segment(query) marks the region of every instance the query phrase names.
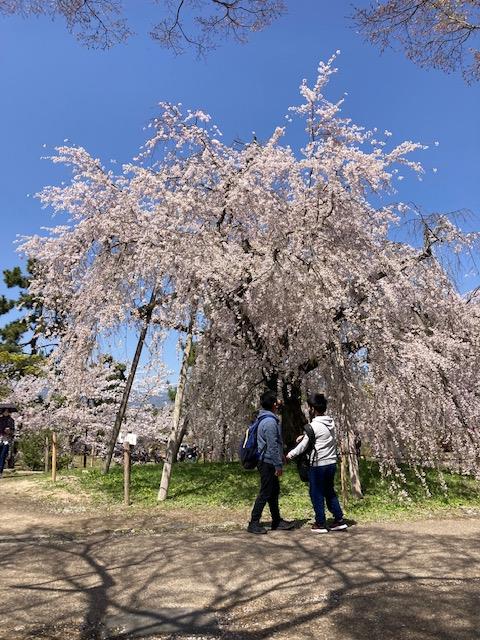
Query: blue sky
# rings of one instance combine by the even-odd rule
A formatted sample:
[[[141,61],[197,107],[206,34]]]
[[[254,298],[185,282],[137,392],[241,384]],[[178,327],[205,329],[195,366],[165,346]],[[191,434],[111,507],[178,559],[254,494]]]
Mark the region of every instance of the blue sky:
[[[338,0],[326,4],[313,0],[290,0],[288,15],[252,37],[247,45],[226,42],[200,62],[191,51],[178,58],[158,46],[145,35],[156,6],[132,0],[127,4],[138,35],[110,51],[92,51],[81,47],[67,32],[61,20],[0,18],[1,151],[0,156],[0,269],[18,264],[14,243],[17,235],[36,233],[51,220],[31,194],[62,179],[61,169],[39,158],[57,144],[66,140],[83,146],[107,163],[111,157],[121,162],[131,159],[144,139],[143,127],[154,114],[159,100],[182,102],[187,108],[201,108],[210,113],[223,132],[225,142],[234,138],[249,139],[254,130],[260,139],[268,136],[277,124],[282,124],[289,105],[299,103],[298,87],[303,77],[314,80],[317,64],[340,48],[339,73],[331,86],[330,97],[336,98],[348,92],[344,111],[358,123],[393,131],[393,143],[409,138],[432,146],[421,156],[427,170],[423,183],[409,177],[399,184],[401,199],[414,202],[427,211],[451,211],[465,208],[474,212],[468,227],[480,228],[480,165],[478,151],[480,147],[480,85],[466,86],[459,75],[448,75],[435,71],[418,69],[398,52],[381,53],[362,40],[347,17],[350,12],[351,1]],[[466,290],[477,284],[474,280],[459,283]],[[174,362],[174,349],[168,357]]]

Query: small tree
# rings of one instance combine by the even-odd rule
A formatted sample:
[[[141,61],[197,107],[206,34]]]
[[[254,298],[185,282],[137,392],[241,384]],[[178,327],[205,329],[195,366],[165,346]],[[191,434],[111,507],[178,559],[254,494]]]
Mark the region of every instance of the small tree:
[[[18,288],[20,292],[17,299],[8,299],[3,294],[0,298],[0,316],[8,313],[15,307],[22,316],[7,323],[4,327],[0,328],[0,350],[19,353],[26,352],[34,355],[38,354],[39,323],[42,312],[42,305],[38,298],[31,295],[28,290],[35,268],[35,261],[29,260],[27,264],[27,273],[23,275],[21,268],[17,266],[10,270],[3,270],[4,282],[8,288]]]

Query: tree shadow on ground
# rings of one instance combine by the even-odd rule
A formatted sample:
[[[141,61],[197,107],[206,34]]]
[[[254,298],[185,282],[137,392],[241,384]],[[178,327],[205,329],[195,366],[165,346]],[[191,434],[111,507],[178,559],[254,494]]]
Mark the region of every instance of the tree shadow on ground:
[[[94,640],[109,638],[144,638],[165,633],[170,637],[197,635],[210,638],[260,640],[268,638],[370,640],[406,639],[413,640],[473,640],[478,638],[480,602],[478,593],[480,553],[476,533],[450,535],[375,527],[356,528],[344,534],[312,535],[308,529],[252,537],[243,531],[230,536],[220,532],[204,534],[193,531],[154,535],[116,535],[108,530],[91,535],[63,536],[62,531],[38,528],[25,530],[20,536],[0,536],[0,569],[7,589],[0,601],[0,615],[6,637]],[[14,628],[24,627],[23,635],[14,635]],[[68,636],[62,626],[67,618]],[[51,636],[42,635],[48,627]]]

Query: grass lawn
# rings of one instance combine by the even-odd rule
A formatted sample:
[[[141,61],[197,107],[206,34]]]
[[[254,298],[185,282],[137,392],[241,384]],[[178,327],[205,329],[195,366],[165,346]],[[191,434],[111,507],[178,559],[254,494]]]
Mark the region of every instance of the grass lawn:
[[[399,519],[440,515],[461,509],[480,510],[480,483],[469,477],[445,472],[444,476],[449,492],[444,494],[437,471],[427,472],[427,483],[431,494],[429,498],[413,473],[404,469],[407,480],[407,489],[410,499],[402,499],[389,491],[388,484],[380,476],[377,463],[361,460],[361,475],[365,496],[363,500],[357,501],[350,499],[345,507],[346,515],[350,518],[363,521]],[[251,507],[258,489],[258,473],[243,470],[238,463],[179,463],[174,466],[168,501],[161,503],[160,508],[191,509],[225,508],[242,511]],[[107,476],[103,476],[99,469],[69,470],[68,474],[77,476],[81,489],[90,495],[97,504],[121,504],[123,497],[123,484],[122,467],[115,466]],[[283,513],[290,518],[310,518],[312,514],[307,485],[299,480],[295,466],[289,465],[281,480],[281,505]],[[131,483],[131,503],[146,508],[157,505],[156,498],[162,465],[133,465]]]

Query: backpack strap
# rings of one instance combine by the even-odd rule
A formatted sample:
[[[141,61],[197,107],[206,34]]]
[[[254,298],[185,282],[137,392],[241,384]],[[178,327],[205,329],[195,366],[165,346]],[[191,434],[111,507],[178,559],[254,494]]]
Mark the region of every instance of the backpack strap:
[[[316,437],[313,428],[308,422],[304,427],[304,433],[308,436],[309,442],[305,453],[310,457],[314,451],[314,458],[316,458],[316,454],[315,445]]]
[[[262,420],[265,418],[271,417],[273,417],[267,414],[263,414],[262,416],[257,417],[257,443],[258,441],[258,429]],[[265,441],[265,444],[260,454],[259,460],[263,460],[266,452],[267,447],[267,443]]]

